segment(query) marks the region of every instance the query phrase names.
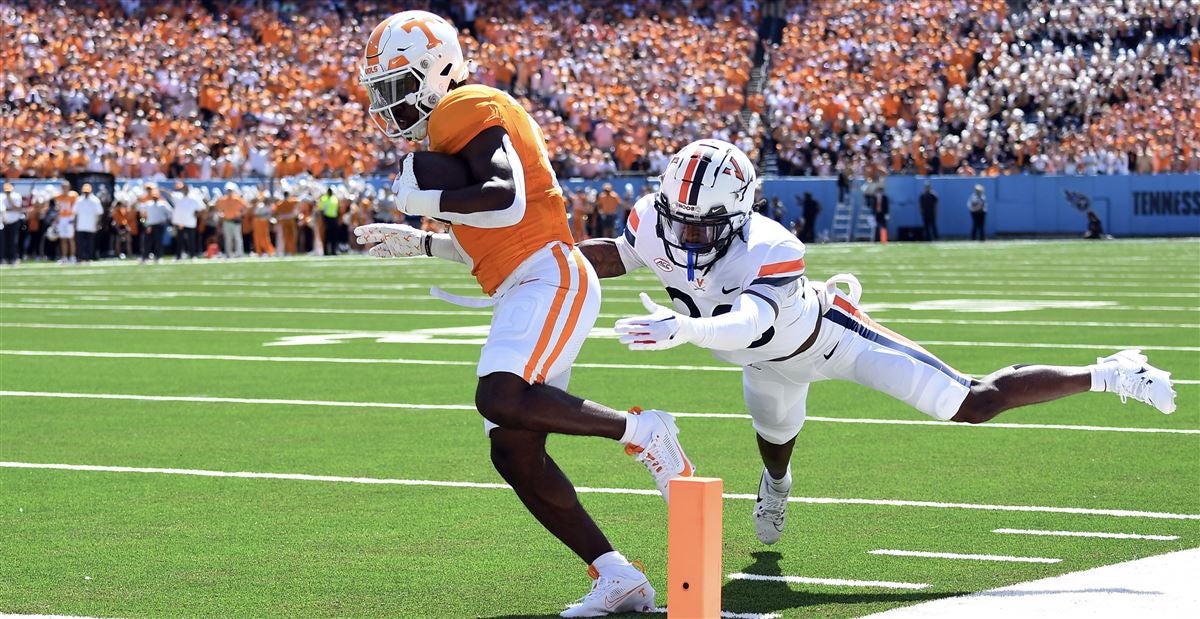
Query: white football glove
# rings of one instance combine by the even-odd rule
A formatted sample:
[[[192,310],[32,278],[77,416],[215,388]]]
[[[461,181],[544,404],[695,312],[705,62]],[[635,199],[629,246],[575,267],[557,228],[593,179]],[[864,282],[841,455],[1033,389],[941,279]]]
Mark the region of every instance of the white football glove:
[[[651,300],[644,291],[639,296],[645,308],[651,314],[620,319],[614,324],[614,330],[619,336],[620,343],[627,345],[630,350],[666,350],[689,342],[694,319],[680,314]]]
[[[369,254],[376,257],[389,258],[420,256],[427,256],[426,240],[432,233],[419,230],[404,224],[381,224],[377,223],[360,226],[354,230],[357,242],[361,245],[376,244],[368,250]]]
[[[397,208],[406,215],[436,217],[440,211],[441,190],[422,190],[419,186],[413,167],[413,153],[408,153],[401,162],[401,170],[393,182],[392,189]]]

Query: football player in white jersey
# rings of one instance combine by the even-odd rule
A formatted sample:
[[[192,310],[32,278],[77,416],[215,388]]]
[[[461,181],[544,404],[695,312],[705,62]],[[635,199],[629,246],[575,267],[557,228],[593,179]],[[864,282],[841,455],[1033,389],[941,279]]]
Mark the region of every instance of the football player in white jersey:
[[[803,424],[809,383],[832,378],[852,381],[890,395],[937,419],[981,424],[1010,408],[1053,400],[1085,391],[1108,391],[1149,404],[1168,414],[1175,410],[1175,396],[1168,373],[1149,365],[1138,350],[1124,350],[1088,366],[1016,365],[976,378],[959,373],[917,344],[876,323],[856,307],[862,291],[854,275],[837,275],[822,283],[805,278],[804,244],[773,220],[752,211],[756,174],[752,163],[736,146],[716,139],[690,143],[670,159],[658,192],[644,197],[631,210],[623,237],[585,241],[578,245],[602,279],[646,267],[661,280],[675,308],[659,307],[643,292],[641,300],[650,314],[618,320],[614,329],[632,350],[662,350],[689,343],[711,350],[716,358],[743,366],[744,395],[764,465],[754,516],[757,535],[766,545],[776,542],[783,531],[791,482],[789,463],[796,438]]]

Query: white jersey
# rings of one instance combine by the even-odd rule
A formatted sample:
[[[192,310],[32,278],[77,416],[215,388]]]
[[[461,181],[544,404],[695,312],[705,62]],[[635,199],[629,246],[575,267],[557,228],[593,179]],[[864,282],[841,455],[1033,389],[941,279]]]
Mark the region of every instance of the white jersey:
[[[707,269],[694,272],[689,280],[688,269],[674,264],[668,255],[665,244],[656,232],[657,216],[653,193],[640,199],[630,211],[624,235],[615,241],[627,271],[646,266],[658,277],[671,298],[676,311],[699,319],[729,312],[738,295],[749,294],[764,300],[777,311],[773,325],[746,349],[731,351],[712,351],[715,358],[743,366],[758,362],[784,358],[796,352],[812,333],[820,310],[818,302],[804,275],[804,245],[792,234],[773,220],[755,213],[722,257]]]
[[[171,224],[187,228],[195,228],[198,224],[197,214],[205,208],[205,205],[201,202],[184,193],[179,192],[173,194],[173,208],[171,216]]]
[[[94,233],[99,231],[100,219],[104,213],[104,209],[99,200],[94,194],[87,193],[80,196],[74,204],[75,216],[75,227],[78,232],[87,232]]]

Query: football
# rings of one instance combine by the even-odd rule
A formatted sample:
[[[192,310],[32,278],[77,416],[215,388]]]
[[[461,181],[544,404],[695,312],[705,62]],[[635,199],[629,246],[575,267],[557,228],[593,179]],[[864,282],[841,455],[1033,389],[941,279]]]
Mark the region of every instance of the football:
[[[412,152],[413,162],[413,171],[416,177],[420,188],[430,190],[452,190],[472,185],[477,183],[464,160],[456,156],[430,151]]]

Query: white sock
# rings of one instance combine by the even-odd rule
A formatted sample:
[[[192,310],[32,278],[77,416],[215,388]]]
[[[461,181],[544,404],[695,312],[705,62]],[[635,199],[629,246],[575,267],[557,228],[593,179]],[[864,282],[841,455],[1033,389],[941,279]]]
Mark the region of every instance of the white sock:
[[[768,485],[777,492],[786,492],[790,491],[792,480],[790,472],[790,464],[783,478],[776,481],[768,471],[766,476]]]
[[[1115,391],[1117,380],[1117,368],[1119,366],[1115,363],[1106,363],[1104,364],[1095,364],[1087,366],[1090,373],[1091,381],[1091,385],[1090,390],[1094,392]]]
[[[630,565],[629,561],[620,553],[614,550],[604,554],[593,561],[592,565],[600,575],[605,575],[622,567]]]
[[[624,432],[622,436],[618,441],[622,444],[628,444],[634,441],[634,439],[637,435],[639,415],[636,415],[632,413],[626,413],[625,418],[626,423]]]

